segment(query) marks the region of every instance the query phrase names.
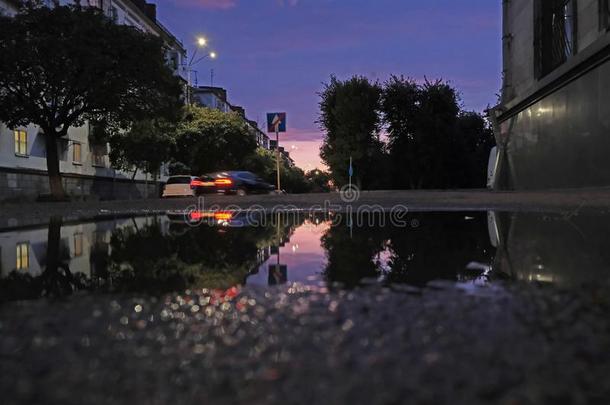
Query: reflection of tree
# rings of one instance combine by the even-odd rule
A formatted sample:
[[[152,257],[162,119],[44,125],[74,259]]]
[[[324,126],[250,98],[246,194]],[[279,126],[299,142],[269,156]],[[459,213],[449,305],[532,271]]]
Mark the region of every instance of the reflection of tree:
[[[9,277],[0,283],[1,296],[3,300],[28,299],[43,297],[60,297],[69,295],[75,291],[87,287],[87,282],[82,274],[72,274],[69,265],[70,255],[61,242],[62,218],[52,217],[48,227],[47,248],[46,255],[41,261],[41,265],[44,269],[40,276],[34,277],[26,273],[12,272]]]
[[[467,264],[474,261],[491,264],[492,251],[487,230],[486,218],[484,214],[468,214],[474,219],[465,221],[465,215],[460,213],[439,213],[433,214],[429,213],[420,219],[421,226],[416,229],[391,228],[390,247],[392,253],[390,263],[392,270],[388,276],[388,281],[401,282],[417,285],[423,285],[434,279],[456,280],[462,276],[466,276],[465,271]]]
[[[492,259],[492,252],[487,231],[485,215],[472,214],[473,220],[465,220],[465,215],[457,213],[432,214],[428,213],[421,217],[419,228],[397,228],[389,226],[356,227],[351,231],[345,222],[329,230],[322,239],[323,245],[327,252],[328,263],[325,273],[329,281],[338,281],[350,286],[356,285],[363,278],[376,277],[384,273],[386,281],[422,285],[437,279],[455,280],[468,277],[465,269],[468,263],[475,261],[490,264]],[[378,262],[378,255],[385,251],[389,254],[387,268],[382,270],[383,263]]]
[[[255,227],[229,228],[204,225],[179,233],[163,234],[159,223],[141,228],[136,234],[130,229],[122,229],[114,232],[111,244],[110,270],[113,286],[120,289],[135,290],[154,292],[179,290],[191,287],[224,288],[242,284],[249,272],[258,265],[258,251],[262,244],[271,242],[275,236],[275,227]],[[281,224],[282,233],[286,235],[293,229],[293,225]]]
[[[96,234],[91,235],[93,241],[89,261],[92,280],[86,280],[82,273],[73,274],[69,268],[70,258],[69,252],[61,241],[61,219],[53,219],[49,226],[46,256],[40,260],[44,271],[40,276],[34,277],[27,273],[13,272],[5,279],[0,280],[0,300],[33,299],[45,296],[61,296],[69,294],[78,289],[86,288],[125,291],[141,291],[153,293],[182,290],[190,287],[225,288],[242,284],[249,273],[260,264],[259,249],[274,245],[277,237],[277,228],[273,226],[235,228],[203,225],[197,228],[185,227],[182,232],[164,233],[159,221],[142,227],[133,226],[115,229],[109,244],[96,238]],[[279,228],[282,240],[286,240],[299,222],[291,218],[283,218]]]
[[[357,228],[352,232],[345,222],[331,229],[322,237],[322,244],[327,254],[327,266],[324,273],[329,281],[342,283],[349,287],[357,284],[364,278],[376,277],[380,275],[380,271],[374,260],[376,255],[384,249],[384,229],[379,227]]]

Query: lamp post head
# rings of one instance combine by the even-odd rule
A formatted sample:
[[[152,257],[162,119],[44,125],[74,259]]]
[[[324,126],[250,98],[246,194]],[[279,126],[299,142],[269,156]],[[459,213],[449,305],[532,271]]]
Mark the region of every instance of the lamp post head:
[[[200,38],[197,38],[197,42],[198,46],[203,47],[205,47],[207,45],[207,41],[206,38],[202,37],[198,37]]]
[[[210,56],[211,59],[216,59],[217,57],[217,53],[215,52],[210,52],[209,56]]]

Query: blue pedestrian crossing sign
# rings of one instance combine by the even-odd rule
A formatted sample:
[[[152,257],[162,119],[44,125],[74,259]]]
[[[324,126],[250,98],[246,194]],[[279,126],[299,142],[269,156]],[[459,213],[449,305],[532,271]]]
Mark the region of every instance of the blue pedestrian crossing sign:
[[[277,132],[279,133],[283,133],[287,132],[287,127],[286,118],[287,114],[285,113],[268,113],[267,118],[268,132],[273,133]]]

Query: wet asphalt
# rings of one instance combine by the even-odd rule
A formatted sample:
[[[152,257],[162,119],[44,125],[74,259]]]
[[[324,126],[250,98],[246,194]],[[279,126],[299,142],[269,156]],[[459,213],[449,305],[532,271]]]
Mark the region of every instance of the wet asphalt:
[[[397,286],[385,288],[376,285],[350,290],[292,285],[268,289],[245,288],[222,293],[200,290],[159,297],[96,295],[74,296],[65,300],[9,303],[0,308],[0,390],[3,404],[232,404],[236,403],[319,404],[609,404],[610,396],[610,283],[601,283],[563,291],[555,287],[521,283],[480,286],[436,282],[423,289]]]

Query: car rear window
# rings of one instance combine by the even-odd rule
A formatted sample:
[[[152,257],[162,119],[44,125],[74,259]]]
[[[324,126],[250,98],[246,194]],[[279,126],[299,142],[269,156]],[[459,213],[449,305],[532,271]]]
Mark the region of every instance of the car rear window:
[[[173,184],[190,184],[192,178],[188,177],[180,176],[182,177],[170,177],[167,182],[166,184],[170,185]]]

